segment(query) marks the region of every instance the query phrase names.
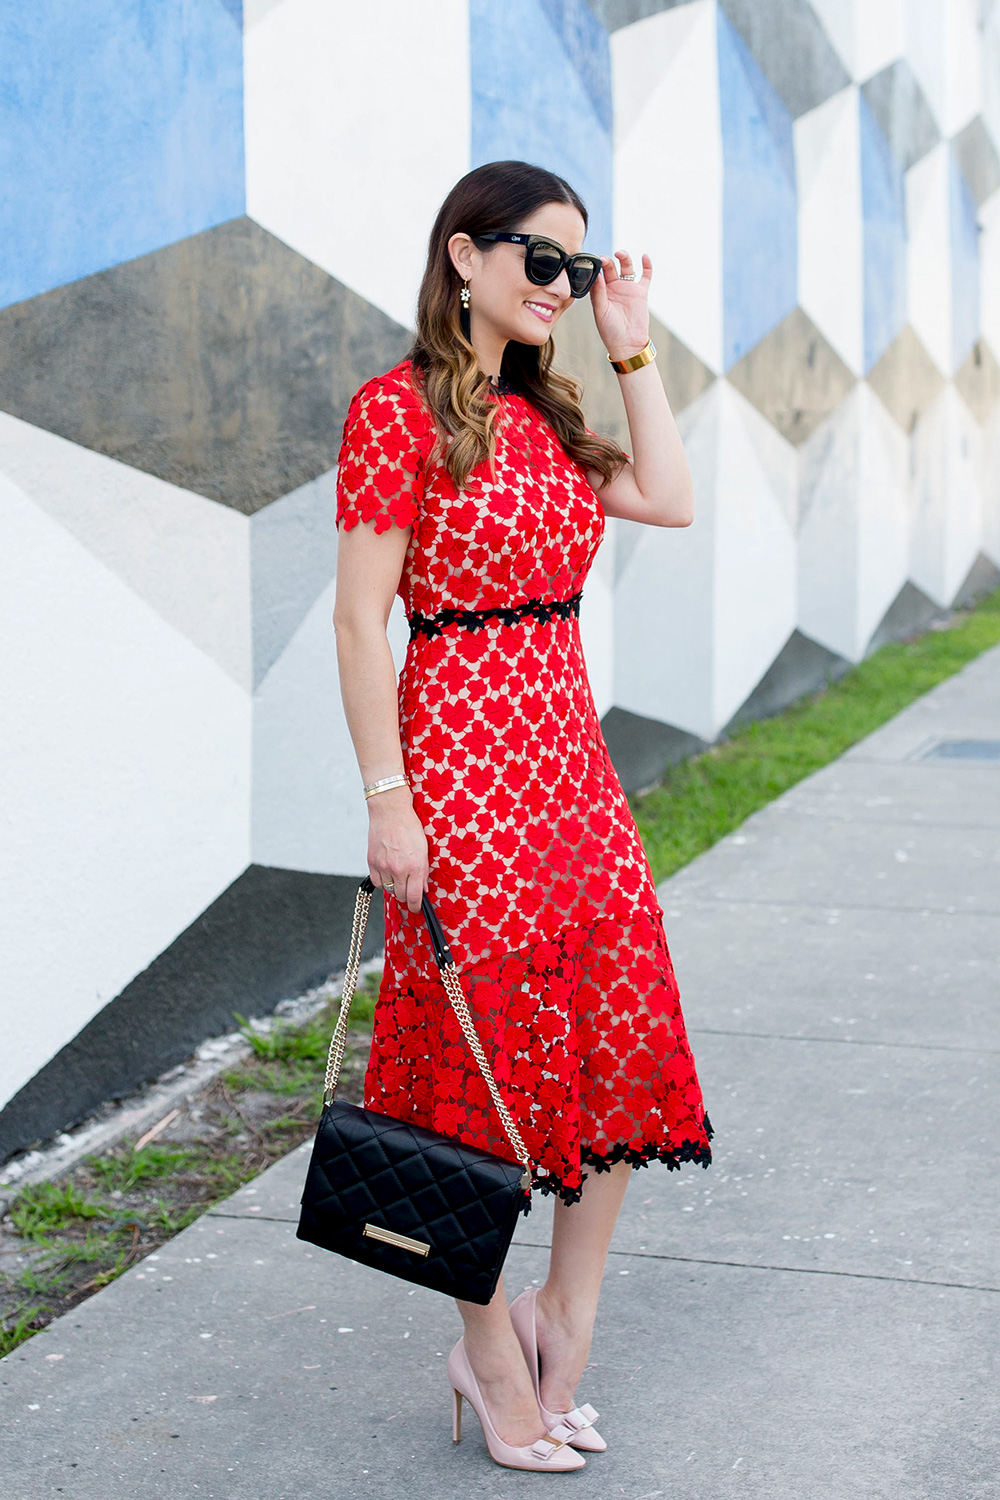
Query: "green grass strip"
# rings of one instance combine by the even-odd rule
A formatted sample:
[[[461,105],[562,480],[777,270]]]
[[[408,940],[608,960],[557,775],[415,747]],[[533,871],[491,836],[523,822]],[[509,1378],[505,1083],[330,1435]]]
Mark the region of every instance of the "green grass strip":
[[[1000,593],[999,589],[969,611],[957,614],[944,628],[932,628],[915,640],[887,644],[835,681],[770,718],[739,727],[729,738],[670,770],[660,785],[629,800],[658,883],[695,858],[788,788],[829,763],[917,698],[1000,641]]]

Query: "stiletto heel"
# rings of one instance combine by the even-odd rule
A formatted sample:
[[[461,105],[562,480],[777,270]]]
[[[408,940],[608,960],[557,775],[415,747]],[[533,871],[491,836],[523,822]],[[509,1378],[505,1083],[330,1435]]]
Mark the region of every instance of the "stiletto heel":
[[[454,1401],[453,1441],[458,1442],[460,1437],[461,1403],[463,1398],[469,1402],[479,1419],[490,1456],[499,1465],[514,1469],[557,1472],[579,1469],[586,1463],[583,1457],[568,1445],[573,1432],[569,1427],[558,1422],[530,1446],[517,1446],[506,1443],[496,1432],[464,1347],[464,1338],[459,1338],[448,1359],[447,1372],[451,1383]]]
[[[453,1403],[453,1443],[458,1444],[461,1440],[462,1402],[463,1398],[461,1393],[452,1387]]]
[[[509,1308],[511,1321],[521,1346],[532,1379],[542,1418],[548,1428],[560,1423],[571,1429],[573,1435],[566,1440],[571,1447],[590,1452],[606,1451],[607,1444],[593,1425],[600,1414],[590,1405],[585,1404],[563,1413],[551,1412],[542,1405],[540,1393],[540,1360],[537,1341],[536,1312],[537,1288],[529,1288],[514,1299]]]

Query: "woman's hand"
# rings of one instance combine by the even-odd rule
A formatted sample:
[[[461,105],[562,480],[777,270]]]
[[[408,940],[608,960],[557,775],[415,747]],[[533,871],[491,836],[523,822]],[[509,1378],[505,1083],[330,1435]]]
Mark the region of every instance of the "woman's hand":
[[[643,349],[649,341],[648,291],[652,273],[652,264],[649,255],[642,254],[642,275],[635,281],[622,280],[622,276],[633,274],[633,262],[627,252],[620,251],[611,257],[602,257],[602,273],[595,282],[590,293],[596,326],[610,356],[616,359],[628,358]],[[621,261],[621,273],[615,261]]]
[[[385,890],[413,913],[418,913],[428,884],[428,850],[426,836],[413,808],[409,792],[404,786],[374,796],[369,801],[369,819],[368,860],[370,877],[376,886]]]

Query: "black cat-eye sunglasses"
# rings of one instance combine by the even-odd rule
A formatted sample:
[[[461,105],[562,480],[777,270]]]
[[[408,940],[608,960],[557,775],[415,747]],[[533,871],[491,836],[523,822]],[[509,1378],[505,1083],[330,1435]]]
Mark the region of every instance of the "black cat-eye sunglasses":
[[[590,290],[601,270],[601,258],[587,252],[569,256],[556,244],[542,235],[517,233],[490,232],[472,236],[474,240],[511,243],[525,246],[525,274],[533,284],[546,285],[554,281],[565,267],[568,273],[571,297],[580,299]]]

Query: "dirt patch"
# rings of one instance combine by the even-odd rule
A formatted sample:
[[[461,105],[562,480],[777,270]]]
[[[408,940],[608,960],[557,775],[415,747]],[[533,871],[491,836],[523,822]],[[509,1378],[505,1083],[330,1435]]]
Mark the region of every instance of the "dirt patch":
[[[315,1133],[321,1109],[326,1055],[340,1001],[334,1000],[302,1023],[277,1020],[263,1035],[250,1023],[241,1028],[252,1049],[246,1060],[223,1072],[142,1135],[90,1156],[57,1178],[24,1187],[9,1204],[0,1221],[0,1355],[5,1354],[157,1248],[199,1216]],[[379,975],[371,972],[357,992],[337,1097],[360,1104]]]

